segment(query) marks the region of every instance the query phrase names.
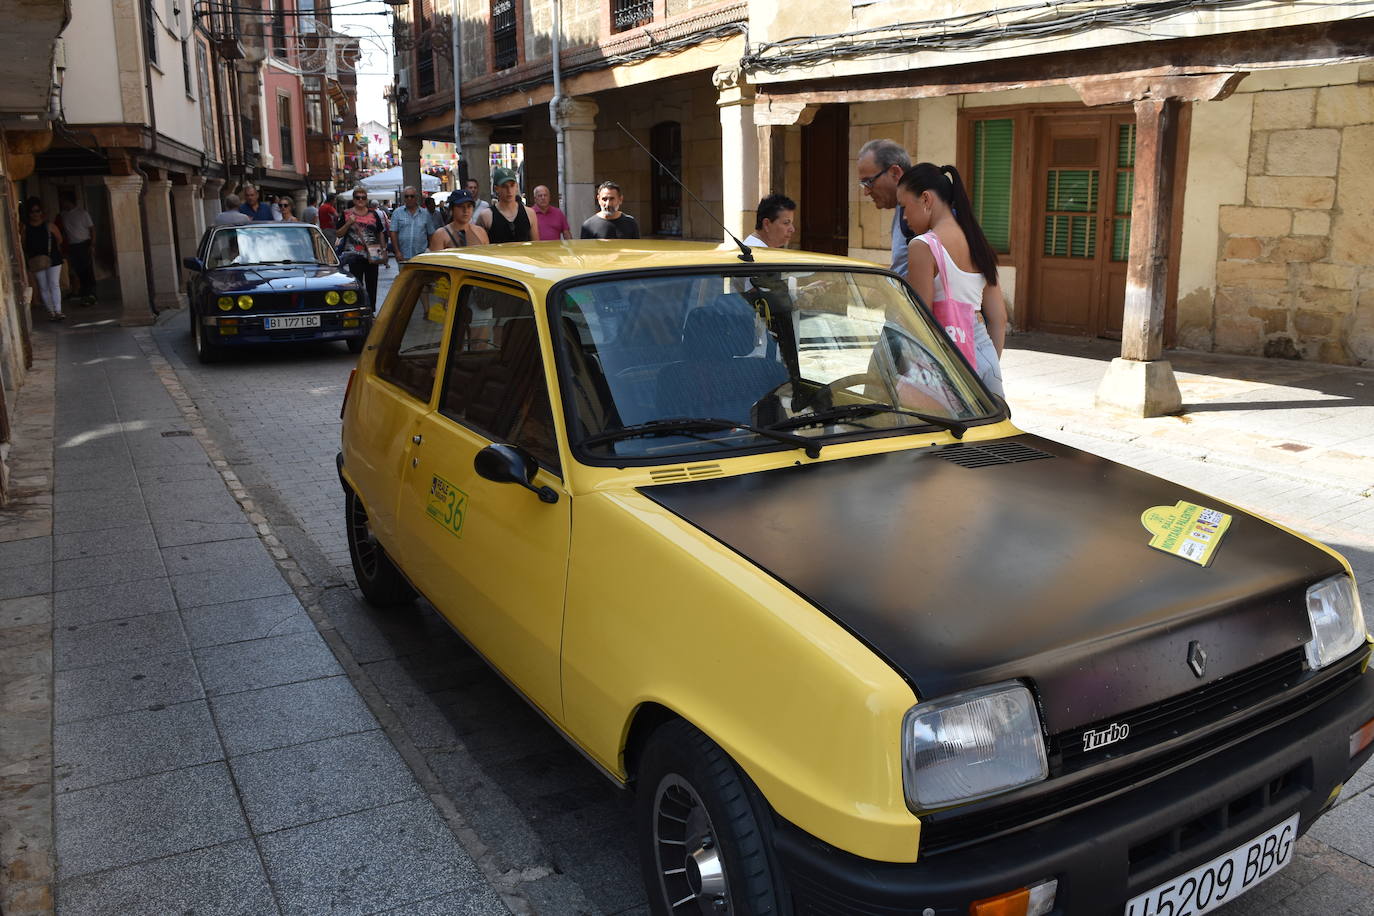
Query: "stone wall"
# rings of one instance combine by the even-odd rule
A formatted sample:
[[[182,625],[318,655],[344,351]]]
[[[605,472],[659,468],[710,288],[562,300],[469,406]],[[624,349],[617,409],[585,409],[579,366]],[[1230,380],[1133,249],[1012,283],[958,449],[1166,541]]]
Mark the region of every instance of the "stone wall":
[[[1213,346],[1215,350],[1374,367],[1374,67],[1360,67],[1358,83],[1265,91],[1254,94],[1244,205],[1220,207]]]
[[[653,125],[674,120],[681,125],[682,153],[682,179],[710,211],[709,215],[686,194],[682,195],[682,239],[716,241],[721,239],[720,221],[723,217],[723,192],[720,115],[716,104],[719,94],[711,81],[709,71],[655,82],[647,85],[610,90],[595,96],[598,110],[595,152],[597,180],[613,179],[623,188],[623,210],[636,218],[644,235],[652,235],[651,164],[648,155],[617,126],[622,123],[644,147],[649,148]],[[576,226],[590,214],[568,214],[570,223]]]

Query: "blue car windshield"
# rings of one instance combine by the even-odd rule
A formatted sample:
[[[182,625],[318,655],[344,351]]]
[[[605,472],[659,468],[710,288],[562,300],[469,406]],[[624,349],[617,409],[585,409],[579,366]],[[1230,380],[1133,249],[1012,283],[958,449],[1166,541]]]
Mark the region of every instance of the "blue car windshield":
[[[650,459],[776,444],[780,433],[811,440],[941,428],[960,434],[969,424],[1000,416],[1000,408],[900,280],[883,273],[837,270],[746,271],[739,270],[597,279],[568,288],[558,303],[558,322],[572,379],[572,441],[593,458]]]
[[[205,261],[207,269],[239,266],[273,264],[321,264],[332,266],[338,265],[337,257],[323,234],[309,224],[277,224],[221,228],[215,232],[210,242]]]

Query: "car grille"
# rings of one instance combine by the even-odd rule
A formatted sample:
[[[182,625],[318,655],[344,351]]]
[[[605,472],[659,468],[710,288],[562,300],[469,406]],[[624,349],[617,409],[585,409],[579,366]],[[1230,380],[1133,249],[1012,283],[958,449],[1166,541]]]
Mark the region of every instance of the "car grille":
[[[253,294],[254,303],[250,313],[285,311],[294,311],[318,308],[347,308],[341,303],[337,306],[328,306],[325,301],[325,292],[297,292],[293,293]]]
[[[1302,650],[1298,649],[1211,685],[1127,714],[1139,718],[1145,728],[1154,730],[1156,744],[1168,739],[1175,730],[1167,719],[1172,708],[1189,723],[1176,731],[1196,730],[1192,740],[1129,766],[1078,778],[1056,787],[1054,775],[1050,781],[1012,798],[986,804],[985,808],[924,816],[920,848],[923,856],[943,853],[1042,824],[1133,789],[1300,712],[1323,703],[1352,684],[1360,676],[1364,655],[1353,657],[1336,670],[1321,673],[1306,687],[1299,686],[1290,696],[1279,699],[1301,668]],[[1261,712],[1220,727],[1202,727],[1252,703],[1270,701]],[[1050,738],[1050,746],[1062,752],[1065,742],[1081,741],[1082,728]],[[1086,773],[1099,759],[1078,763],[1079,771]]]
[[[1182,735],[1292,688],[1304,671],[1304,650],[1296,649],[1208,685],[1116,717],[1057,734],[1049,739],[1047,748],[1052,776],[1075,772],[1103,760],[1157,744],[1164,740]],[[1084,750],[1084,732],[1101,730],[1110,725],[1129,726],[1129,737],[1104,749]]]

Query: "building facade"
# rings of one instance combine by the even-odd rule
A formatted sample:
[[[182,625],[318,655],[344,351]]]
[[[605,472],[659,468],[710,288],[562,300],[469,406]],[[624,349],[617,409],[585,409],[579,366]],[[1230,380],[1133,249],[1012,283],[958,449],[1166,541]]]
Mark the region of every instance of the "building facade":
[[[781,191],[799,201],[799,246],[887,262],[892,213],[874,210],[855,182],[856,152],[866,140],[890,136],[921,160],[958,165],[1002,262],[1002,280],[1016,329],[1116,338],[1143,363],[1157,360],[1162,345],[1374,366],[1374,234],[1369,229],[1374,187],[1365,168],[1374,127],[1374,26],[1343,5],[1239,7],[1223,0],[1165,8],[1091,0],[1032,7],[1002,2],[912,7],[887,0],[759,0],[717,3],[575,0],[561,5],[556,101],[553,5],[537,0],[459,0],[463,160],[485,182],[486,143],[518,140],[524,144],[526,184],[562,185],[571,219],[591,213],[590,190],[600,179],[617,179],[645,231],[663,237],[718,238],[719,228],[654,167],[639,145],[654,151],[737,233],[752,226],[752,207],[766,192]],[[412,0],[395,21],[403,161],[415,161],[420,140],[453,137],[452,17],[442,2]]]

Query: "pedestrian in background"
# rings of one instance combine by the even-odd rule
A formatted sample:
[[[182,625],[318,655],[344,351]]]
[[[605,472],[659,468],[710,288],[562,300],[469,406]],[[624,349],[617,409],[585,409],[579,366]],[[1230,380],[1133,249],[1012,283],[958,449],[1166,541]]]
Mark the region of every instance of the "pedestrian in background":
[[[924,161],[907,170],[898,184],[897,195],[906,224],[915,237],[909,244],[907,280],[967,358],[990,390],[1004,397],[1000,361],[1007,323],[1007,309],[998,281],[997,255],[973,215],[973,208],[958,171],[951,165],[940,167]]]
[[[65,190],[59,197],[61,211],[59,217],[59,230],[66,241],[67,254],[77,285],[75,300],[84,304],[92,304],[95,300],[95,276],[93,263],[94,223],[88,211],[78,205],[74,193]]]
[[[524,204],[520,198],[517,177],[514,171],[506,168],[497,168],[493,174],[493,182],[497,195],[497,205],[474,216],[474,222],[487,232],[491,244],[530,241],[534,239],[537,216],[534,210]]]
[[[429,233],[430,235],[446,222],[439,210],[432,196],[424,196],[423,205],[430,222]]]
[[[475,203],[472,199],[470,193],[464,190],[455,192],[450,196],[451,221],[443,226],[430,237],[429,251],[441,251],[449,248],[485,245],[489,242],[486,232],[479,226],[472,222],[475,210]]]
[[[332,244],[337,241],[338,210],[334,205],[332,197],[327,197],[318,207],[318,219],[320,228]]]
[[[280,221],[295,223],[302,222],[294,214],[294,199],[286,194],[277,199],[278,212]]]
[[[565,214],[560,208],[551,205],[551,195],[548,186],[540,185],[534,188],[532,195],[538,227],[538,240],[545,241],[563,239],[572,240],[571,229]]]
[[[43,206],[39,198],[31,196],[25,205],[26,219],[25,225],[24,250],[28,272],[34,279],[42,303],[48,311],[50,321],[63,321],[60,283],[61,267],[63,260],[61,252],[62,238],[60,231],[46,216]]]
[[[597,189],[597,201],[600,207],[599,212],[585,220],[581,227],[580,239],[640,239],[640,231],[635,218],[620,210],[623,197],[619,184],[609,180],[601,183]]]
[[[856,169],[862,192],[872,200],[878,210],[898,209],[894,215],[891,233],[892,260],[890,270],[905,278],[908,264],[907,247],[912,236],[903,219],[896,195],[898,181],[911,164],[910,156],[904,148],[891,139],[877,139],[864,144],[859,151]]]
[[[225,196],[223,203],[223,211],[215,216],[214,225],[223,225],[234,226],[247,224],[252,222],[252,218],[241,211],[241,199],[235,194],[230,194]]]
[[[474,219],[490,209],[490,202],[484,199],[480,192],[480,186],[478,182],[475,178],[468,178],[464,184],[464,187],[471,197],[474,204],[474,210],[473,217]]]
[[[269,203],[261,201],[259,190],[256,185],[249,183],[242,186],[243,202],[239,209],[243,213],[249,217],[251,221],[273,221],[279,219],[279,215]]]
[[[429,212],[419,206],[419,192],[413,187],[405,187],[402,192],[403,206],[396,209],[391,219],[390,234],[398,263],[402,263],[427,250],[430,237],[432,233]]]
[[[339,231],[344,245],[357,254],[351,260],[350,270],[366,287],[370,303],[375,303],[379,268],[388,264],[385,226],[379,213],[369,206],[368,194],[365,189],[359,188],[353,192],[353,207],[345,211]]]
[[[318,225],[319,219],[316,195],[313,192],[308,194],[306,207],[302,211],[300,217],[301,221],[314,225]]]
[[[762,199],[757,207],[755,231],[744,240],[744,244],[754,247],[786,248],[795,231],[795,222],[796,202],[782,194],[772,194]]]

